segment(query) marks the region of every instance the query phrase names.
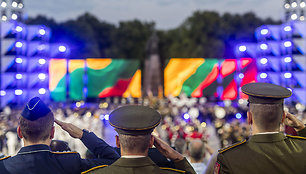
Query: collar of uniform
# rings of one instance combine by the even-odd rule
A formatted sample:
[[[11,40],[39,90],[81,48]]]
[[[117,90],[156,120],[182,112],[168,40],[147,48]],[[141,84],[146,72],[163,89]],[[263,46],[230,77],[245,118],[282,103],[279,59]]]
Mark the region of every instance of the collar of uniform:
[[[22,147],[18,153],[19,154],[27,153],[32,152],[48,151],[51,151],[49,146],[42,144],[36,144],[38,145],[33,145]]]
[[[124,155],[120,157],[123,158],[142,158],[147,156],[132,155]]]
[[[249,141],[252,142],[257,142],[261,143],[262,141],[262,143],[269,142],[276,142],[284,140],[287,137],[282,133],[274,133],[270,134],[256,134],[250,137]]]
[[[120,158],[111,165],[119,166],[128,167],[144,166],[157,165],[148,157],[144,157],[140,158]]]

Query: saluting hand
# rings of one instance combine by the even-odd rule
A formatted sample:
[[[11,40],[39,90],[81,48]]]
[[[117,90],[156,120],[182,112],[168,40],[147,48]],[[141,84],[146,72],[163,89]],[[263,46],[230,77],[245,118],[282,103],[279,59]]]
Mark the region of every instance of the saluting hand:
[[[66,123],[59,120],[55,119],[55,123],[56,123],[64,130],[69,133],[70,136],[74,138],[78,138],[81,139],[83,135],[83,133],[82,129],[81,129],[74,125],[70,123]]]
[[[295,117],[294,115],[286,111],[285,114],[286,115],[284,123],[285,123],[285,125],[292,127],[297,131],[299,131],[305,128],[305,126],[303,122]]]
[[[184,156],[178,152],[176,151],[165,142],[161,139],[156,136],[154,136],[154,145],[162,155],[163,155],[167,158],[171,159],[172,161],[176,162],[180,161],[184,159]]]

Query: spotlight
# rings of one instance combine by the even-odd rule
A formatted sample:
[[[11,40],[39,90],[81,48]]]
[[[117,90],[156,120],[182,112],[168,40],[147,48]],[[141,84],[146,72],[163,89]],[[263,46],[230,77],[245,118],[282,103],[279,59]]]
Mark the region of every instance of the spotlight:
[[[18,5],[16,1],[13,1],[12,3],[12,7],[16,8]]]
[[[6,95],[6,91],[2,90],[0,92],[0,96],[5,96]]]
[[[39,94],[45,94],[46,93],[46,89],[44,88],[40,88],[38,91]]]
[[[238,113],[235,115],[237,119],[241,119],[242,116],[241,113]]]
[[[245,45],[241,45],[240,47],[239,45],[239,51],[244,52],[245,52],[247,48],[246,47]]]
[[[261,58],[260,63],[264,65],[267,64],[268,60],[267,58]]]
[[[304,16],[300,16],[299,19],[300,21],[304,21],[305,19],[305,17]]]
[[[269,30],[267,29],[262,29],[261,31],[261,35],[265,35],[268,34]]]
[[[260,45],[260,48],[263,50],[267,50],[268,49],[268,45],[264,43]]]
[[[41,34],[42,36],[46,34],[46,33],[45,29],[40,29],[39,32],[40,36]]]
[[[15,95],[22,95],[23,93],[24,92],[20,89],[16,89],[18,90],[15,90]]]
[[[42,73],[41,72],[38,76],[39,79],[41,80],[45,80],[46,78],[46,74]]]
[[[6,21],[7,20],[7,16],[3,15],[1,19],[3,20],[1,21]]]
[[[288,63],[292,62],[292,58],[290,57],[285,57],[284,60],[284,62]]]
[[[285,73],[284,76],[286,78],[291,78],[292,76],[292,74],[290,73]]]
[[[242,73],[240,73],[239,76],[240,79],[243,79],[244,78],[244,74]]]
[[[22,9],[24,6],[22,3],[19,3],[18,6],[18,8]]]
[[[289,9],[290,8],[290,4],[286,3],[284,6],[285,9]]]
[[[291,41],[286,41],[283,43],[285,47],[291,47],[292,45]]]
[[[109,120],[109,114],[105,114],[104,117],[105,120]]]
[[[18,32],[22,32],[23,30],[24,29],[20,26],[17,26],[15,30]]]
[[[296,8],[297,6],[297,2],[293,2],[291,5],[292,8]]]
[[[18,19],[18,15],[14,13],[13,12],[12,17],[11,15],[12,20],[17,20]]]
[[[23,62],[22,58],[17,58],[16,57],[15,62],[20,64],[21,63]]]
[[[291,26],[286,26],[285,28],[284,26],[284,31],[288,32],[292,30]]]
[[[59,46],[58,48],[59,52],[63,52],[62,53],[66,51],[68,49],[64,46]]]
[[[267,78],[268,75],[265,73],[261,73],[260,76],[260,78],[264,79]]]
[[[16,76],[16,79],[22,79],[22,74],[16,74],[15,78]]]
[[[295,13],[291,15],[291,19],[294,20],[296,20],[298,18],[297,13],[296,15]]]
[[[185,120],[188,120],[190,117],[191,116],[187,113],[185,113],[183,117],[184,117]]]
[[[306,5],[306,3],[305,2],[301,2],[300,5],[301,8],[304,8]]]
[[[16,42],[15,46],[18,48],[21,48],[23,46],[22,42],[18,42],[20,41]]]
[[[1,4],[1,7],[6,8],[7,7],[7,3],[3,1]]]
[[[44,65],[46,62],[46,60],[42,58],[38,60],[39,64]]]

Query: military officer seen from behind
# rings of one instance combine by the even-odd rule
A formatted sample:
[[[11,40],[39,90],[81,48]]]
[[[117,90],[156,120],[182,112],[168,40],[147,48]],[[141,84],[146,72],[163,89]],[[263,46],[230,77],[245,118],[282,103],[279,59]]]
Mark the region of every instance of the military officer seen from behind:
[[[252,135],[249,139],[220,150],[217,159],[214,172],[222,174],[226,173],[231,174],[299,174],[306,173],[305,156],[306,158],[306,138],[303,137],[286,135],[280,131],[280,125],[285,122],[285,124],[294,127],[299,135],[305,136],[305,128],[304,124],[292,115],[284,112],[284,98],[290,97],[292,93],[286,88],[276,85],[265,83],[251,83],[243,86],[241,91],[249,96],[249,110],[247,113],[247,120],[252,128]]]
[[[115,152],[113,148],[108,145],[102,140],[95,136],[95,134],[80,129],[74,125],[56,121],[64,129],[74,138],[78,138],[100,159],[95,159],[91,160],[81,159],[79,154],[75,152],[52,152],[49,145],[54,136],[55,129],[54,128],[54,117],[52,111],[43,102],[40,98],[36,97],[28,102],[21,114],[17,131],[19,137],[23,139],[24,145],[16,155],[12,157],[8,157],[0,159],[0,173],[5,174],[76,174],[89,169],[95,166],[103,164],[110,164],[120,156]]]
[[[99,166],[82,173],[99,174],[107,173],[106,174],[120,173],[129,174],[151,174],[174,173],[195,173],[195,172],[187,160],[181,154],[177,152],[162,140],[152,135],[151,134],[154,128],[159,125],[161,118],[160,114],[153,109],[143,106],[124,106],[113,111],[110,115],[109,120],[110,124],[114,127],[118,134],[116,137],[116,143],[117,147],[120,147],[122,157],[109,166]],[[176,169],[158,167],[148,156],[148,149],[153,146],[153,143],[159,151],[166,157],[174,162]]]

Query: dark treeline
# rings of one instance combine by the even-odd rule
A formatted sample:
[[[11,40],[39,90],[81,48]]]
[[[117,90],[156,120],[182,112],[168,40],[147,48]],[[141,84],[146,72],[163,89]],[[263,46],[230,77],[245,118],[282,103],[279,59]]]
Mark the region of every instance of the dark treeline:
[[[174,29],[168,30],[157,30],[159,41],[159,51],[162,60],[174,57],[200,57],[209,58],[222,57],[229,58],[234,57],[234,53],[233,46],[242,41],[254,41],[254,32],[256,28],[264,24],[278,24],[281,22],[270,19],[261,19],[252,13],[247,13],[242,15],[225,13],[221,15],[216,12],[208,11],[197,11],[190,17],[185,20],[181,25]],[[80,16],[75,20],[70,20],[62,23],[58,23],[54,20],[43,16],[38,16],[34,18],[29,18],[26,23],[29,24],[42,24],[51,28],[52,32],[52,37],[51,42],[60,42],[67,43],[71,49],[71,58],[82,58],[95,57],[100,58],[104,57],[117,58],[134,58],[142,60],[146,57],[146,43],[154,31],[155,26],[154,22],[142,22],[138,20],[126,21],[120,22],[118,26],[107,22],[101,21],[89,13],[86,13]]]

